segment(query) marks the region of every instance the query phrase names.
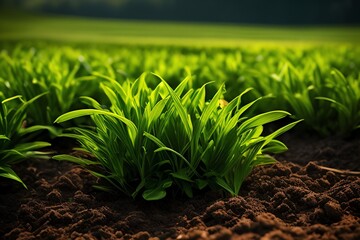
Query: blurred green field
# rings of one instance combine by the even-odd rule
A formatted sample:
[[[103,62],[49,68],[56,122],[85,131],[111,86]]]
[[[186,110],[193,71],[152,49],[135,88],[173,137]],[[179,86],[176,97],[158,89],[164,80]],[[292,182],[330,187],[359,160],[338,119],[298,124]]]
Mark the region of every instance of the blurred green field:
[[[142,21],[90,19],[84,18],[46,15],[32,15],[20,13],[8,13],[0,12],[0,41],[19,40],[45,40],[73,42],[80,42],[134,44],[147,45],[145,44],[160,45],[201,46],[209,46],[230,47],[257,43],[255,44],[284,46],[316,44],[355,44],[360,43],[360,27],[341,26],[335,27],[327,27],[323,26],[313,27],[272,27],[244,25],[195,23],[157,22]]]

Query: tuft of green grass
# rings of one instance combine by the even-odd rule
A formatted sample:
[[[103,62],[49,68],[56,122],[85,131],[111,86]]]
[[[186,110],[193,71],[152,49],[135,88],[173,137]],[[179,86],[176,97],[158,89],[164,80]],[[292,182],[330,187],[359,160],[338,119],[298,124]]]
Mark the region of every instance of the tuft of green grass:
[[[360,75],[356,78],[350,76],[346,78],[339,70],[335,69],[331,71],[332,81],[327,82],[326,86],[329,90],[326,95],[322,96],[316,97],[317,100],[329,102],[331,106],[335,112],[333,115],[334,117],[329,121],[331,125],[329,127],[331,131],[341,136],[347,136],[356,129],[360,128]]]
[[[145,200],[158,200],[163,198],[170,192],[175,194],[180,192],[192,198],[194,191],[208,188],[220,189],[233,195],[237,195],[244,180],[255,166],[275,163],[275,159],[267,154],[286,151],[286,146],[275,138],[295,126],[299,121],[291,123],[264,137],[262,126],[290,115],[284,111],[270,111],[251,117],[245,117],[244,113],[256,103],[259,99],[243,105],[241,99],[250,89],[243,92],[225,106],[219,107],[219,103],[225,91],[223,84],[212,97],[210,101],[206,101],[206,84],[196,89],[189,87],[191,76],[187,77],[174,89],[158,75],[152,74],[160,80],[154,89],[148,88],[146,79],[149,74],[143,74],[135,82],[127,81],[121,84],[111,78],[102,76],[105,80],[100,86],[111,103],[109,109],[90,97],[82,97],[83,101],[92,107],[91,109],[82,109],[69,112],[58,117],[55,122],[59,123],[90,115],[95,127],[83,128],[73,128],[74,132],[62,135],[77,139],[81,146],[81,150],[93,155],[94,159],[84,159],[68,155],[56,155],[54,159],[74,162],[88,168],[95,176],[106,179],[112,186],[129,196],[137,197],[140,193]],[[97,186],[106,191],[108,186]]]
[[[29,128],[24,128],[23,125],[26,118],[26,109],[35,101],[44,95],[39,95],[27,101],[22,100],[21,96],[15,96],[11,98],[5,99],[0,102],[0,176],[20,182],[26,189],[26,186],[16,173],[12,170],[11,166],[28,158],[48,158],[47,153],[38,151],[39,149],[50,146],[52,144],[41,141],[36,141],[32,142],[26,140],[28,136],[39,130],[47,127],[36,125]]]
[[[303,119],[309,128],[314,130],[324,136],[335,136],[345,137],[349,135],[360,126],[360,89],[359,78],[352,75],[345,77],[342,72],[336,69],[331,70],[327,69],[325,73],[322,72],[319,64],[312,64],[312,68],[307,68],[301,71],[289,63],[286,63],[281,70],[280,74],[272,76],[277,80],[277,88],[274,92],[277,98],[278,105],[283,105],[282,109],[287,109],[294,114],[295,118]]]
[[[333,114],[329,103],[317,100],[317,97],[325,95],[330,90],[326,82],[326,75],[321,73],[319,66],[313,65],[311,69],[309,67],[302,71],[295,68],[292,64],[287,62],[283,66],[279,75],[272,76],[280,80],[279,90],[277,95],[280,100],[278,101],[288,105],[283,107],[289,109],[297,119],[304,119],[304,122],[308,127],[325,136],[333,134],[333,130],[329,121]]]

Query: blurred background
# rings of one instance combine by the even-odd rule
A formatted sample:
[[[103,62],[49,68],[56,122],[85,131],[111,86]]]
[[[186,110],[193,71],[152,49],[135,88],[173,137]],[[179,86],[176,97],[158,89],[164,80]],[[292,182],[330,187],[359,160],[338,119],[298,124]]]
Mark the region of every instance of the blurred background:
[[[360,0],[303,0],[299,1],[279,0],[166,0],[30,0],[0,0],[0,5],[2,10],[21,10],[40,13],[48,13],[103,18],[110,18],[152,20],[186,21],[195,22],[222,22],[250,24],[294,25],[322,25],[326,24],[347,25],[360,24]]]
[[[134,44],[205,46],[221,46],[226,47],[257,43],[291,45],[295,43],[303,44],[346,43],[356,44],[360,42],[360,0],[303,0],[299,1],[277,0],[128,0],[0,0],[0,40],[39,40]]]

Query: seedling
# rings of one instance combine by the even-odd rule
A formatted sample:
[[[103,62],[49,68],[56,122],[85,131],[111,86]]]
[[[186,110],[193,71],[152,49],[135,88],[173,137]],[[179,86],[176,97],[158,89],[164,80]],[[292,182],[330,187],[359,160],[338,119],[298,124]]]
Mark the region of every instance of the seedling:
[[[232,195],[237,195],[244,180],[255,166],[276,163],[268,153],[277,153],[287,150],[286,146],[275,138],[295,126],[298,121],[287,125],[266,136],[262,136],[263,125],[291,115],[284,111],[271,111],[250,118],[244,117],[244,113],[260,99],[242,106],[241,97],[249,91],[248,89],[221,108],[219,104],[225,91],[223,84],[210,101],[206,101],[206,85],[196,89],[189,87],[190,76],[184,79],[175,89],[171,88],[166,81],[159,76],[154,74],[159,80],[159,84],[153,90],[146,85],[146,73],[134,82],[127,81],[122,84],[108,77],[104,77],[107,81],[100,85],[112,105],[107,109],[92,98],[84,97],[83,101],[94,108],[77,110],[66,113],[57,118],[55,122],[59,123],[85,116],[91,116],[95,127],[86,129],[82,128],[73,128],[75,133],[63,134],[78,140],[81,146],[81,150],[93,155],[94,159],[84,159],[68,155],[57,155],[54,159],[75,162],[89,169],[96,176],[106,179],[116,188],[126,194],[135,198],[139,193],[147,200],[156,200],[164,198],[169,191],[175,192],[180,191],[190,197],[194,196],[193,191],[208,187],[225,190]],[[108,187],[100,186],[105,191]],[[94,168],[94,164],[101,168]]]
[[[26,110],[30,104],[44,95],[40,95],[28,101],[23,101],[20,96],[15,96],[1,101],[0,108],[0,176],[3,177],[12,179],[21,183],[26,189],[26,186],[23,182],[11,168],[12,165],[29,158],[48,158],[47,153],[38,151],[39,149],[50,146],[49,143],[40,141],[30,142],[23,141],[28,135],[47,127],[38,126],[34,126],[30,128],[23,128],[23,124],[26,118]]]

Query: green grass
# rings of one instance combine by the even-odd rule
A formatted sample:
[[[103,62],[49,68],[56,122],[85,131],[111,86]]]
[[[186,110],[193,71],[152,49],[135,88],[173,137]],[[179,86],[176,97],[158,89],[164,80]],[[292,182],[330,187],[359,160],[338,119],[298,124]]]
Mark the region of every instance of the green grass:
[[[282,47],[275,46],[263,48],[256,44],[251,46],[227,48],[171,46],[125,45],[90,43],[69,43],[38,41],[22,41],[18,42],[0,42],[0,89],[6,99],[20,94],[26,101],[45,92],[49,93],[29,107],[27,123],[52,126],[53,121],[63,113],[84,107],[78,97],[86,95],[95,99],[105,106],[111,104],[99,89],[99,84],[103,81],[98,74],[115,79],[120,83],[126,80],[133,81],[145,71],[155,73],[165,78],[174,89],[186,75],[192,74],[190,83],[192,88],[199,88],[206,83],[214,81],[207,89],[207,99],[216,93],[216,89],[225,83],[227,90],[223,97],[229,102],[247,88],[254,89],[244,97],[244,102],[248,103],[260,97],[267,97],[263,102],[252,109],[254,114],[279,109],[292,113],[296,119],[303,119],[308,129],[312,129],[324,135],[336,135],[343,136],[351,134],[359,126],[358,105],[360,94],[358,82],[360,70],[360,47],[355,45],[338,45]],[[335,79],[332,73],[337,70],[344,76]],[[157,83],[152,79],[147,79],[148,85],[154,87]],[[57,129],[48,127],[54,137],[58,133]],[[68,126],[80,122],[67,122]]]
[[[81,145],[81,150],[90,153],[95,159],[83,159],[65,155],[57,155],[54,159],[71,161],[92,169],[94,165],[101,165],[101,170],[91,171],[95,176],[104,178],[120,191],[135,198],[140,192],[145,200],[158,200],[164,198],[169,191],[185,193],[188,197],[193,197],[193,191],[209,187],[226,191],[233,195],[238,195],[241,185],[253,168],[260,165],[271,164],[277,162],[266,153],[277,153],[287,150],[286,146],[274,138],[294,127],[297,122],[290,123],[268,135],[263,135],[263,125],[290,116],[286,111],[271,111],[248,118],[243,114],[260,99],[247,104],[243,104],[240,97],[250,90],[246,90],[225,106],[219,108],[219,102],[224,91],[224,86],[220,87],[216,93],[209,101],[205,101],[206,91],[206,84],[195,90],[188,85],[192,76],[187,77],[173,90],[160,76],[156,76],[159,83],[153,90],[147,86],[146,73],[134,82],[127,81],[122,84],[113,79],[105,77],[106,81],[101,85],[111,103],[110,109],[105,109],[94,99],[86,97],[85,100],[94,108],[77,110],[63,114],[55,121],[59,123],[76,118],[91,115],[96,128],[75,128],[76,134],[63,134],[78,140]]]
[[[293,125],[275,130],[277,125],[272,125],[264,136],[261,125],[290,115],[295,120],[304,120],[298,127],[327,136],[346,137],[357,133],[360,123],[360,44],[359,27],[273,27],[151,22],[116,20],[100,20],[70,17],[15,14],[0,14],[0,100],[4,100],[0,107],[0,175],[21,182],[20,178],[11,170],[11,166],[27,156],[45,157],[34,149],[46,145],[41,139],[47,134],[39,134],[39,130],[49,130],[52,137],[62,134],[64,128],[75,129],[75,133],[67,135],[78,139],[83,150],[92,153],[94,159],[81,159],[71,156],[59,156],[54,158],[77,162],[90,168],[95,175],[106,179],[122,192],[134,197],[141,193],[146,200],[162,199],[168,191],[181,191],[191,197],[193,191],[208,187],[225,190],[234,195],[238,194],[242,182],[255,165],[274,162],[265,156],[265,152],[275,153],[286,149],[285,145],[273,138]],[[155,74],[140,77],[136,80],[144,72],[151,72]],[[87,105],[93,109],[82,110]],[[224,107],[217,106],[220,100]],[[88,115],[92,118],[79,118]]]
[[[32,125],[35,121],[36,124],[48,124],[52,122],[61,114],[73,109],[77,99],[80,95],[94,95],[91,93],[97,90],[98,84],[90,78],[84,77],[76,77],[81,66],[79,61],[74,62],[70,61],[64,61],[62,54],[60,51],[48,58],[44,61],[44,56],[39,56],[39,59],[27,54],[21,55],[20,59],[9,57],[6,53],[0,54],[0,67],[3,71],[0,75],[0,88],[7,97],[11,97],[17,95],[21,95],[26,101],[40,94],[47,93],[42,99],[29,107],[28,124]]]
[[[316,27],[271,27],[244,25],[222,24],[190,23],[166,22],[144,21],[114,20],[105,20],[58,16],[46,15],[34,15],[15,13],[11,14],[3,13],[0,16],[0,40],[49,40],[79,42],[113,43],[132,44],[174,45],[197,46],[236,46],[256,43],[264,45],[275,45],[280,43],[289,46],[295,44],[305,45],[309,44],[356,43],[360,42],[360,27],[326,27],[322,26]]]
[[[43,96],[39,95],[28,101],[23,101],[20,96],[15,96],[11,98],[3,99],[0,91],[0,177],[3,177],[11,179],[21,183],[26,188],[25,184],[17,174],[10,168],[15,164],[29,158],[43,158],[48,159],[48,153],[38,151],[39,149],[50,146],[52,144],[41,141],[30,141],[28,136],[44,128],[43,126],[33,126],[29,128],[24,128],[24,122],[26,119],[26,109],[35,101]]]

